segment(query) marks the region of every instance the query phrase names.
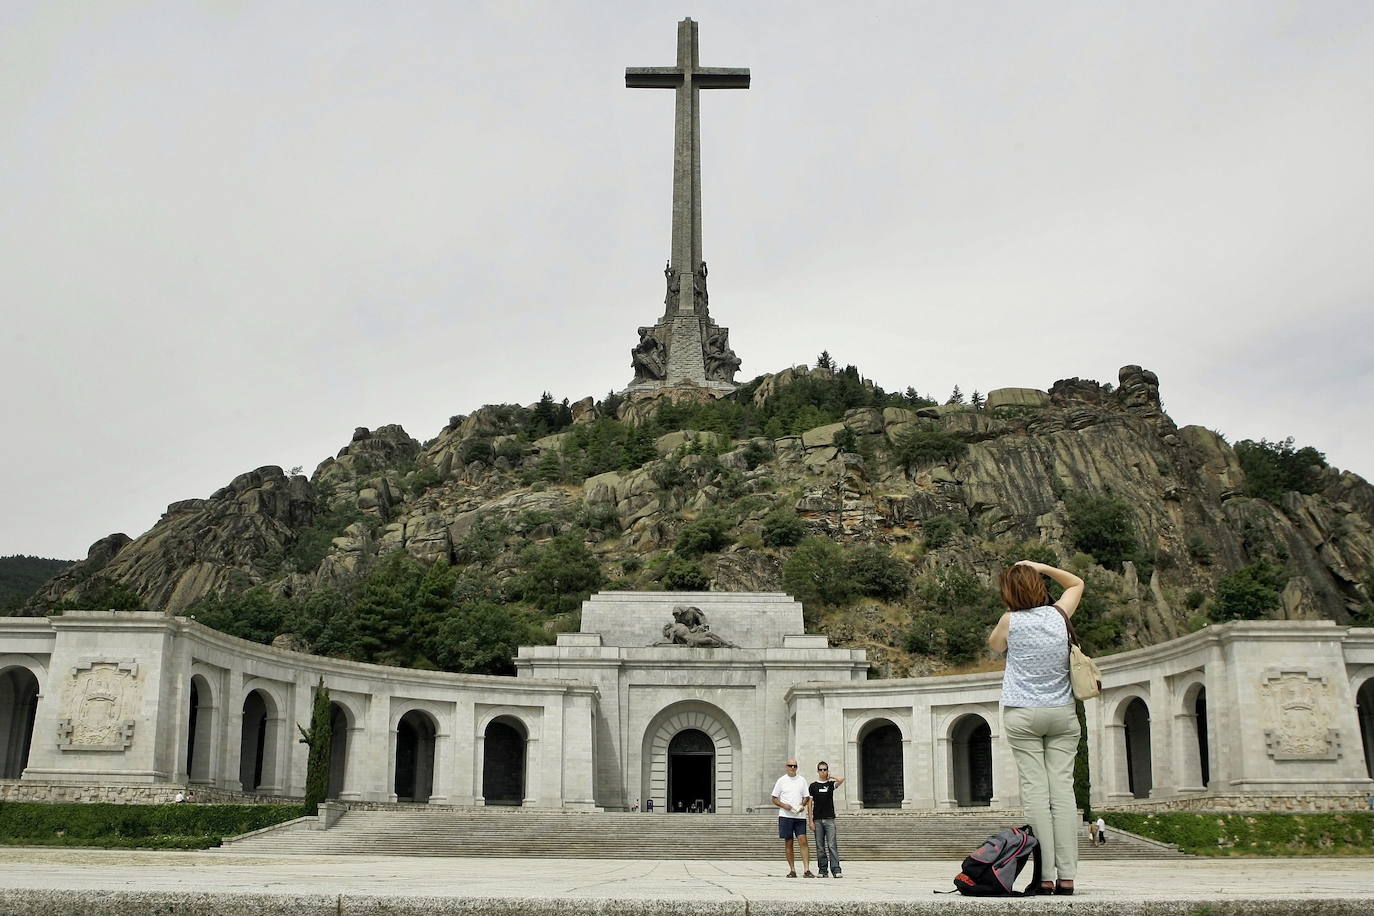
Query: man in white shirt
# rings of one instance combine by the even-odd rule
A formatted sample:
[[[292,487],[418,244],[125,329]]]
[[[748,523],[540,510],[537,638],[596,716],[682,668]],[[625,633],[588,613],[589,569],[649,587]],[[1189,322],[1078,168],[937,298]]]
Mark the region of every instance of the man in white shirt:
[[[807,781],[797,773],[797,762],[795,758],[789,758],[786,764],[786,772],[776,782],[771,795],[772,804],[780,809],[778,824],[779,837],[784,840],[786,859],[789,866],[788,878],[795,878],[794,839],[799,839],[804,870],[804,877],[813,878],[809,863],[809,850],[807,836],[807,812],[810,801]]]

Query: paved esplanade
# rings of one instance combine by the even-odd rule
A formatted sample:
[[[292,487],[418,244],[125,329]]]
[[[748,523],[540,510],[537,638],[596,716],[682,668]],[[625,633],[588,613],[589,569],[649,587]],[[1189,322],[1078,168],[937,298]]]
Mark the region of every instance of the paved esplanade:
[[[631,353],[636,375],[630,389],[652,388],[684,382],[727,390],[734,389],[733,376],[740,363],[728,346],[728,330],[715,325],[710,319],[706,288],[707,272],[702,245],[699,91],[703,89],[748,89],[751,77],[748,68],[702,67],[699,62],[697,23],[689,18],[678,23],[676,66],[626,68],[627,88],[672,88],[676,95],[674,143],[671,257],[665,269],[666,287],[664,314],[655,326],[640,329],[640,342]]]
[[[845,880],[785,880],[781,862],[684,860],[680,861],[431,858],[383,856],[267,856],[212,852],[164,852],[0,848],[0,914],[89,914],[174,913],[185,916],[279,913],[299,916],[456,913],[639,916],[904,916],[958,913],[1084,913],[1093,916],[1251,916],[1342,916],[1374,913],[1374,871],[1368,858],[1111,860],[1091,863],[1079,876],[1080,891],[1073,897],[987,899],[935,896],[931,891],[948,889],[958,863],[846,861]],[[692,843],[687,830],[682,851],[690,856]]]

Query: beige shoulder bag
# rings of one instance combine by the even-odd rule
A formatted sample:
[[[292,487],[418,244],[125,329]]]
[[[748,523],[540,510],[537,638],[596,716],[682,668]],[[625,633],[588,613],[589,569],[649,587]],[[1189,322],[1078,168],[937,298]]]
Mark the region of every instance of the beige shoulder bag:
[[[1073,696],[1079,701],[1100,696],[1102,691],[1101,674],[1097,664],[1083,652],[1069,616],[1056,603],[1055,608],[1061,615],[1065,621],[1070,649],[1069,668],[1070,679]]]

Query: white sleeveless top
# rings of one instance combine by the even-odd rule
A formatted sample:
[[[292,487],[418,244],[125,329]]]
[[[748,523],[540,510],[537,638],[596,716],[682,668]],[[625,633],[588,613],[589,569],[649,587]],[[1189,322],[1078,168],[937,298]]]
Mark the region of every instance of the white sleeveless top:
[[[1010,612],[1007,655],[1003,681],[1001,704],[1008,707],[1048,707],[1073,704],[1069,673],[1069,650],[1066,624],[1059,610],[1052,606]]]

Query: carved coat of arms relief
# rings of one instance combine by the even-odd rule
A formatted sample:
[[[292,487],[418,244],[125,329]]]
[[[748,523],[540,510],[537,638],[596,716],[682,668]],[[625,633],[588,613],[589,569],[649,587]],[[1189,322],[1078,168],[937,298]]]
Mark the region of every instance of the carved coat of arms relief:
[[[1260,686],[1266,725],[1265,733],[1267,754],[1274,760],[1335,760],[1342,754],[1339,730],[1334,728],[1333,701],[1331,687],[1326,676],[1315,676],[1306,670],[1284,670],[1272,669],[1264,673]]]
[[[137,663],[125,660],[90,659],[72,667],[63,700],[63,717],[58,722],[58,743],[61,750],[100,751],[124,751],[131,745],[141,694]]]

